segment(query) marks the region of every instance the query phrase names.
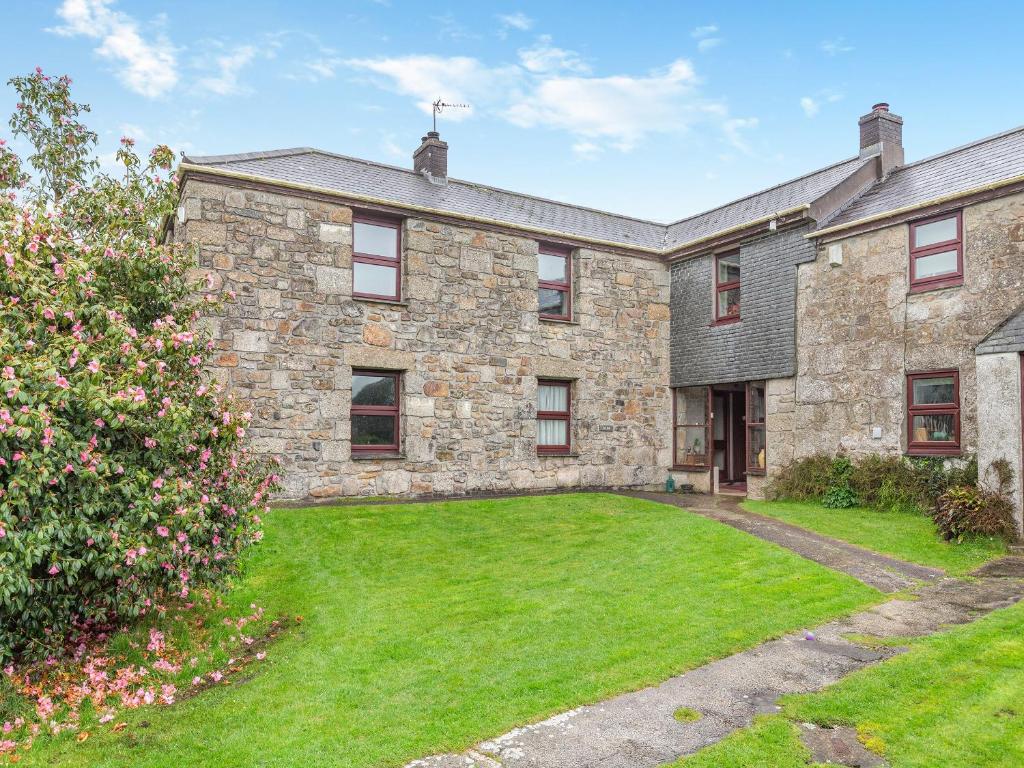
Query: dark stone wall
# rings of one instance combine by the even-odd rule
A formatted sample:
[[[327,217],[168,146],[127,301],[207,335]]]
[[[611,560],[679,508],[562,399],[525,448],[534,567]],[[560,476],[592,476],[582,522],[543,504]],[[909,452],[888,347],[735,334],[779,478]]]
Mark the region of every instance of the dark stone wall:
[[[714,326],[714,256],[707,254],[677,262],[671,271],[671,328],[670,345],[672,386],[688,386],[787,377],[795,375],[795,317],[798,264],[815,260],[815,249],[813,241],[803,238],[809,228],[801,227],[764,235],[741,244],[741,321]]]

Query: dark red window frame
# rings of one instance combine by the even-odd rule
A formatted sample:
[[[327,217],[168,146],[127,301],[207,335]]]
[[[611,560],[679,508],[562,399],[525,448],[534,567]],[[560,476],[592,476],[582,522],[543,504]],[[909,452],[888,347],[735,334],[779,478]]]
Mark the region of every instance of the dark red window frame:
[[[538,290],[544,288],[561,292],[565,296],[563,304],[565,310],[564,314],[556,314],[540,312],[539,316],[544,319],[561,320],[570,320],[572,316],[572,253],[571,249],[541,243],[539,249],[539,254],[559,257],[564,259],[565,269],[564,281],[538,280]]]
[[[962,285],[964,280],[962,211],[958,210],[912,222],[909,224],[910,284],[911,292],[919,292],[954,286]],[[955,249],[957,258],[957,269],[955,273],[949,273],[921,279],[916,278],[916,267],[918,259]],[[916,229],[920,226],[955,217],[956,225],[956,238],[918,248],[914,246]]]
[[[672,390],[673,451],[672,458],[672,468],[701,471],[707,471],[712,467],[711,454],[711,386],[698,387],[677,387]],[[704,424],[678,424],[678,390],[702,387],[705,391],[705,403]],[[705,449],[704,460],[703,464],[683,463],[678,462],[679,453],[678,436],[680,429],[691,428],[704,428],[705,435],[704,440]]]
[[[566,423],[565,433],[567,441],[562,445],[537,445],[537,454],[548,455],[568,454],[571,448],[571,423],[572,401],[571,382],[566,380],[538,379],[537,383],[538,387],[542,386],[561,387],[566,390],[566,411],[542,411],[538,409],[536,416],[537,420],[560,420]]]
[[[759,426],[764,432],[764,446],[765,453],[767,448],[766,418],[767,412],[767,404],[766,381],[753,381],[746,384],[746,417],[745,421],[746,435],[746,443],[745,448],[747,469],[747,473],[761,475],[766,473],[766,467],[760,467],[756,462],[755,457],[751,456],[751,431]],[[764,410],[761,421],[755,421],[752,406],[751,390],[759,387],[762,391],[762,399]]]
[[[741,267],[741,279],[724,283],[719,283],[720,271],[720,262],[723,257],[740,256],[740,250],[730,251],[716,254],[714,260],[715,282],[714,310],[715,324],[723,324],[741,321],[741,311],[734,315],[727,315],[723,316],[719,314],[720,300],[720,296],[727,291],[734,289],[740,289],[742,303],[742,291],[741,287],[742,275],[742,264]]]
[[[907,437],[908,455],[956,456],[961,454],[960,439],[960,398],[959,371],[955,369],[911,373],[907,375]],[[953,396],[952,403],[915,405],[913,401],[913,381],[947,377],[953,377]],[[954,427],[953,441],[915,441],[914,436],[914,416],[952,415]]]
[[[395,288],[393,294],[377,294],[355,291],[355,269],[353,265],[353,297],[357,298],[374,299],[389,301],[401,301],[402,253],[402,245],[401,220],[386,217],[370,215],[360,213],[353,215],[353,262],[390,267],[394,268],[395,274]],[[360,253],[356,250],[355,223],[361,223],[390,228],[395,230],[395,254],[394,258],[371,254]]]
[[[362,445],[352,444],[351,449],[354,454],[394,454],[399,452],[401,438],[400,431],[401,371],[358,369],[353,369],[352,373],[353,377],[361,375],[377,377],[389,377],[394,379],[395,385],[395,404],[391,406],[375,406],[350,404],[350,426],[352,416],[362,415],[383,416],[392,416],[394,420],[394,443],[386,445]]]

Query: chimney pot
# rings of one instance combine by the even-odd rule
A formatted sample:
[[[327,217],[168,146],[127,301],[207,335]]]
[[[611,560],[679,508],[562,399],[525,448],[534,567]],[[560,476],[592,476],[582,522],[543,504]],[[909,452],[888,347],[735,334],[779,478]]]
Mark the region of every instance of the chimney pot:
[[[904,153],[902,138],[903,118],[890,112],[888,103],[880,102],[873,105],[871,112],[859,118],[860,138],[860,158],[878,156],[878,178],[884,177],[904,163]]]
[[[421,143],[413,155],[413,166],[416,173],[426,175],[430,181],[437,183],[446,183],[447,177],[447,162],[448,144],[441,139],[438,131],[430,131],[421,139]]]

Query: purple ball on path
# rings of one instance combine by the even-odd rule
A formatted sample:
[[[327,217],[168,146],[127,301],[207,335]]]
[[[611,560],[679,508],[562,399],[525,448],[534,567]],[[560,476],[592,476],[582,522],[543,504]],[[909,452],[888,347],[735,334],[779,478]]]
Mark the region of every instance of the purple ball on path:
[[[814,633],[810,631],[805,631],[804,636],[805,640],[812,641],[816,640],[816,637]]]

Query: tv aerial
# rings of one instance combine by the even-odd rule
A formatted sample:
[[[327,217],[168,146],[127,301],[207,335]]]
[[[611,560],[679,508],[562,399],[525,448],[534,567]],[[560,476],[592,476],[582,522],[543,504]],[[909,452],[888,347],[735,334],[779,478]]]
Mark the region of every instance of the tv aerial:
[[[432,104],[433,110],[433,132],[437,133],[437,117],[444,109],[457,108],[470,108],[470,105],[461,103],[450,103],[444,102],[439,98]]]

